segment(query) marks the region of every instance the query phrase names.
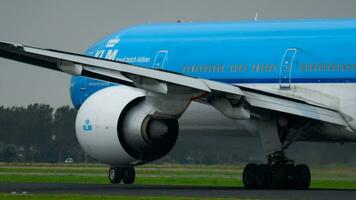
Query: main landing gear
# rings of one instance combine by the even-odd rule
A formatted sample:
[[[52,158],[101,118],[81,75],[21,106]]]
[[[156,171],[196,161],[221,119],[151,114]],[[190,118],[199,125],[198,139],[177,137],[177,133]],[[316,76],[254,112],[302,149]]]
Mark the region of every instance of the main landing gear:
[[[260,140],[268,161],[267,164],[262,164],[258,165],[254,164],[247,164],[243,171],[243,183],[245,188],[252,189],[308,189],[311,181],[311,174],[308,166],[304,165],[295,165],[293,160],[288,159],[285,155],[284,150],[288,148],[290,144],[295,141],[292,140],[286,143],[286,138],[290,131],[288,120],[280,116],[279,120],[262,120],[258,121],[259,130],[264,130],[259,132]]]
[[[109,170],[108,177],[111,183],[114,184],[118,184],[122,181],[125,184],[133,184],[135,180],[135,171],[134,167],[111,167]]]
[[[293,161],[289,160],[285,157],[283,152],[277,152],[270,155],[268,164],[262,164],[258,165],[254,164],[247,164],[244,169],[243,174],[243,183],[245,188],[252,189],[308,189],[311,179],[311,175],[308,166],[304,165],[294,165]]]

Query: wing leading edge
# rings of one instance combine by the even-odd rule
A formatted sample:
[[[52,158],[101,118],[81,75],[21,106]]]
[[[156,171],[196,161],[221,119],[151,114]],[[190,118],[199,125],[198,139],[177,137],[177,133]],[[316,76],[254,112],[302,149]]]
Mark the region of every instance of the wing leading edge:
[[[248,102],[250,106],[262,108],[279,112],[287,113],[343,126],[347,126],[347,123],[341,114],[336,111],[312,105],[305,102],[296,102],[292,100],[269,96],[242,90],[238,87],[223,83],[209,80],[196,78],[174,73],[144,68],[121,62],[91,57],[83,55],[55,50],[45,49],[3,42],[0,42],[0,57],[66,73],[73,75],[84,76],[97,79],[139,88],[151,90],[155,92],[163,93],[168,92],[161,85],[168,84],[202,92],[209,93],[209,95],[222,95],[228,98],[243,98]],[[145,87],[148,83],[149,87]]]

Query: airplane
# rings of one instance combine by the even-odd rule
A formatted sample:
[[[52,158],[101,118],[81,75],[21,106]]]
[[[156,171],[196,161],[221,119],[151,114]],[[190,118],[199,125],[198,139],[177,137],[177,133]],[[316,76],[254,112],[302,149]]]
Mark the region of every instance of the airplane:
[[[308,189],[311,181],[310,168],[304,164],[297,164],[286,156],[285,151],[293,143],[299,141],[338,142],[356,142],[356,19],[301,19],[299,20],[270,20],[223,22],[188,22],[144,24],[130,27],[113,33],[94,44],[82,55],[74,53],[4,42],[0,42],[0,57],[66,73],[72,76],[71,80],[70,93],[73,104],[78,110],[75,125],[77,138],[84,151],[94,158],[110,166],[108,177],[111,183],[116,184],[120,183],[131,184],[135,181],[135,166],[145,164],[162,158],[174,147],[179,131],[178,120],[193,101],[211,106],[228,118],[235,120],[255,121],[259,132],[259,136],[266,158],[266,163],[249,163],[244,167],[242,177],[244,187],[250,189]]]

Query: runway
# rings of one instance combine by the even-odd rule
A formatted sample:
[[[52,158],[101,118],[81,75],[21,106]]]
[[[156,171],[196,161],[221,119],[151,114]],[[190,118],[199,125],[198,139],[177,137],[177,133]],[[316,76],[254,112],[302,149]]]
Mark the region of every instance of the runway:
[[[189,197],[221,197],[244,198],[273,199],[356,199],[356,190],[337,190],[323,189],[301,190],[248,190],[237,187],[214,187],[192,186],[175,186],[143,185],[118,185],[96,184],[72,184],[50,183],[0,183],[0,193],[23,194],[72,194],[95,195],[123,195],[146,196],[166,196]]]

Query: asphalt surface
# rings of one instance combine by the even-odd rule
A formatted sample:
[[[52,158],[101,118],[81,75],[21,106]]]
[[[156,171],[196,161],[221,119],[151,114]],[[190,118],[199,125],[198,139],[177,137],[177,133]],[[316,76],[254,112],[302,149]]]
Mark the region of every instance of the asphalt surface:
[[[0,183],[0,193],[15,194],[73,194],[96,195],[123,195],[146,196],[167,196],[190,197],[222,197],[245,198],[272,199],[356,199],[356,190],[337,190],[323,189],[301,190],[248,190],[237,187],[212,187],[190,186],[162,186],[154,185],[156,186],[144,185],[116,185],[94,184],[72,184],[50,183]]]

